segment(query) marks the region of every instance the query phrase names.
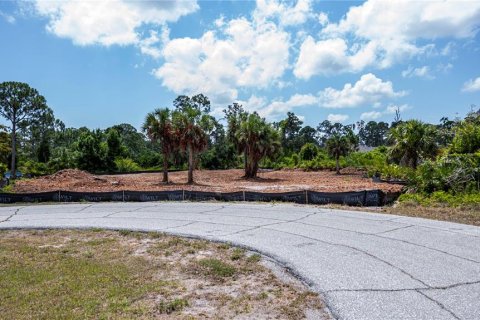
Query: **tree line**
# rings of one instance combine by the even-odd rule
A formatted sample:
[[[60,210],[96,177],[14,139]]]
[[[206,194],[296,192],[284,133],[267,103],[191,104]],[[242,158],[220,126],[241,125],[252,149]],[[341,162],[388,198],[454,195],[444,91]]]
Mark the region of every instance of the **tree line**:
[[[0,168],[3,172],[10,170],[14,175],[18,166],[23,173],[35,175],[51,173],[66,168],[77,168],[94,172],[116,172],[137,171],[141,169],[163,169],[163,183],[168,183],[168,172],[172,169],[188,169],[188,183],[194,183],[194,168],[213,169],[243,168],[245,178],[256,178],[260,167],[277,168],[302,168],[308,170],[330,169],[340,173],[341,167],[350,166],[366,170],[368,175],[411,180],[425,190],[437,190],[441,188],[458,188],[458,181],[464,181],[464,190],[469,184],[469,180],[478,181],[478,172],[480,152],[480,113],[473,111],[463,119],[442,118],[438,124],[430,124],[415,120],[402,121],[399,111],[391,123],[371,121],[367,122],[361,121],[347,125],[323,120],[316,128],[304,125],[300,118],[290,111],[284,120],[270,123],[255,112],[249,112],[240,104],[234,103],[225,107],[224,117],[220,120],[211,115],[211,104],[209,98],[202,94],[191,96],[179,95],[170,106],[156,109],[147,114],[140,131],[129,124],[120,124],[105,129],[67,128],[62,121],[56,118],[42,95],[26,83],[6,82],[0,84],[0,115],[9,123],[0,130]],[[431,181],[418,181],[419,175]]]

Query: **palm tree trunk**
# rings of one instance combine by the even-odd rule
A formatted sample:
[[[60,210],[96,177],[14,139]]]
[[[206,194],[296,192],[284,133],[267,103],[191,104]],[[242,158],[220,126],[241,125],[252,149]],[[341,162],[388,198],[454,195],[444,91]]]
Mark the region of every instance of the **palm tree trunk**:
[[[163,166],[163,183],[167,183],[169,182],[168,177],[168,158],[166,153],[164,153]]]
[[[258,167],[258,162],[256,161],[251,161],[253,162],[252,167],[251,174],[251,178],[255,178],[257,177]]]
[[[191,146],[189,144],[188,149],[188,158],[189,156],[188,163],[188,167],[189,165],[188,172],[188,184],[192,184],[194,183],[193,174],[193,151]]]
[[[340,173],[339,158],[337,155],[336,160],[336,174],[339,175]]]
[[[245,148],[244,155],[244,165],[245,177],[249,176],[248,175],[247,165],[248,165],[247,155],[247,151]]]

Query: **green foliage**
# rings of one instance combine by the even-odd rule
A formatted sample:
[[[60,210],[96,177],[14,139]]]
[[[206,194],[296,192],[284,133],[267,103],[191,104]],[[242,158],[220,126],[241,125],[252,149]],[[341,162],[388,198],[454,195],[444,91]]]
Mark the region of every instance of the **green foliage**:
[[[46,163],[38,162],[32,160],[28,160],[25,162],[20,164],[19,170],[25,175],[37,176],[44,175],[52,173],[50,168],[49,167]]]
[[[417,191],[430,193],[436,191],[448,191],[456,193],[477,191],[480,190],[480,153],[475,154],[461,155],[446,155],[434,161],[427,161],[418,167],[415,178],[411,179],[414,186]]]
[[[77,160],[78,156],[78,152],[72,149],[65,147],[59,147],[54,149],[49,161],[48,165],[52,172],[54,172],[65,169],[70,168],[76,168]]]
[[[8,168],[6,164],[2,163],[0,163],[0,174],[2,178],[6,172],[7,172]]]
[[[172,116],[179,147],[188,154],[188,183],[194,183],[193,172],[197,155],[208,147],[208,136],[214,128],[214,119],[208,113],[210,110],[210,102],[208,98],[202,94],[191,97],[185,96],[178,96],[174,101],[175,110]]]
[[[147,133],[147,136],[152,142],[160,145],[162,153],[163,167],[164,173],[163,178],[163,182],[168,183],[168,177],[169,157],[178,147],[178,142],[176,129],[174,127],[172,118],[172,114],[168,108],[157,109],[153,112],[147,114],[143,127],[143,131]]]
[[[77,151],[78,151],[77,164],[80,169],[85,170],[92,172],[103,171],[109,169],[105,160],[108,149],[106,145],[102,141],[102,134],[100,130],[96,130],[92,132],[85,132],[80,135],[78,142]]]
[[[438,153],[438,146],[436,142],[437,131],[434,126],[426,124],[417,120],[409,120],[396,126],[390,130],[389,139],[392,144],[390,151],[390,158],[394,163],[410,167],[416,169],[422,160],[433,159]]]
[[[420,205],[428,207],[433,206],[444,206],[461,208],[476,207],[480,206],[480,193],[476,192],[472,193],[462,193],[456,194],[450,193],[443,191],[437,191],[430,194],[420,193],[407,193],[400,195],[398,201],[401,203],[411,203],[416,205]]]
[[[312,143],[305,143],[300,150],[299,156],[302,161],[309,161],[314,159],[319,154],[319,150],[318,146]]]
[[[132,172],[139,171],[142,169],[141,168],[136,162],[131,159],[127,158],[117,158],[114,162],[117,171],[120,172]]]
[[[245,165],[245,177],[250,178],[256,177],[259,167],[259,163],[263,158],[268,157],[272,158],[280,151],[280,139],[278,131],[276,130],[262,118],[258,114],[254,113],[248,115],[241,123],[236,133],[238,144],[238,149],[243,151],[246,158]]]
[[[366,146],[375,147],[381,146],[386,144],[386,140],[389,129],[388,123],[382,122],[370,121],[366,124],[362,121],[358,123],[359,129],[359,133],[358,133],[360,141]]]
[[[299,134],[303,123],[295,114],[291,112],[287,112],[287,119],[282,120],[278,123],[278,127],[280,131],[281,139],[281,144],[284,151],[287,154],[294,152],[298,152],[301,147],[302,147],[303,143],[300,138]]]
[[[358,137],[354,135],[353,131],[347,127],[342,127],[338,130],[336,130],[326,139],[326,147],[329,154],[332,157],[336,160],[336,171],[338,175],[340,172],[340,165],[339,161],[341,156],[346,156],[358,148]]]
[[[455,131],[455,135],[452,142],[450,149],[451,153],[465,154],[470,153],[474,153],[480,150],[480,125],[473,123],[474,122],[463,121],[456,127]]]
[[[10,123],[11,135],[11,148],[12,152],[11,167],[11,171],[15,174],[16,170],[17,142],[17,130],[22,127],[26,127],[30,126],[49,111],[44,97],[35,89],[30,87],[28,84],[19,82],[4,82],[0,84],[0,115],[6,119]]]

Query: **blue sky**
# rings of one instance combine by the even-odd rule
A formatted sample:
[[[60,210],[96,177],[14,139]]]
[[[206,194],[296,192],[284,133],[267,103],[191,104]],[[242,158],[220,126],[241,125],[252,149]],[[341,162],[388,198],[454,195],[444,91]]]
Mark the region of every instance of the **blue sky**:
[[[464,116],[472,104],[480,106],[480,1],[387,1],[381,0],[355,1],[278,1],[274,0],[240,1],[41,1],[0,1],[0,81],[23,81],[38,89],[55,113],[67,126],[101,128],[124,122],[140,127],[146,113],[157,107],[169,107],[177,95],[203,93],[211,98],[213,115],[221,117],[221,110],[234,101],[242,103],[247,110],[258,112],[273,122],[282,118],[291,110],[303,118],[306,124],[314,126],[326,119],[348,123],[360,120],[392,121],[395,109],[400,109],[403,119],[415,118],[435,123],[443,116]]]

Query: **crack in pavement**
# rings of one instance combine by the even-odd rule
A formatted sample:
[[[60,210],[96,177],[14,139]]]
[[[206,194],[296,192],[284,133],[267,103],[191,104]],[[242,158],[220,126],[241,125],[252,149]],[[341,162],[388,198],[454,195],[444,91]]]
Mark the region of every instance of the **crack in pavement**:
[[[461,318],[457,316],[454,312],[445,307],[445,305],[444,305],[438,301],[429,296],[422,292],[417,290],[416,292],[417,292],[429,300],[435,303],[442,309],[451,314],[455,319],[460,320],[461,320]]]
[[[380,235],[383,233],[370,233],[340,228],[309,223],[301,222],[294,222],[301,224],[316,227],[334,230],[348,232],[365,236],[370,236],[388,240],[400,242],[423,248],[429,250],[434,251],[460,259],[478,264],[480,264],[480,261],[465,257],[461,256],[439,249],[416,243],[401,239],[384,236]],[[410,226],[415,226],[414,224]]]
[[[21,209],[26,208],[24,207],[20,207],[16,209],[13,214],[12,214],[5,219],[6,220],[0,221],[0,223],[2,223],[10,221],[10,219],[17,215]]]
[[[400,227],[385,231],[376,233],[371,234],[373,235],[378,235],[387,233],[395,231],[404,229],[409,228],[415,226],[413,225],[406,225],[408,226],[404,226]]]
[[[261,225],[246,229],[237,231],[232,233],[220,235],[225,237],[239,234],[245,232],[251,231],[263,228],[269,226],[278,225],[287,223],[296,222],[309,217],[317,214],[319,212],[313,212],[297,219],[291,220],[286,220],[284,221],[267,224]],[[275,229],[270,229],[273,230]]]
[[[410,288],[394,289],[375,289],[371,288],[363,289],[336,289],[326,290],[325,293],[346,292],[399,292],[416,291],[420,290],[424,291],[447,290],[463,286],[473,285],[480,284],[480,280],[474,281],[458,283],[446,286],[432,286],[427,288],[423,287]]]
[[[432,287],[423,281],[417,278],[405,270],[391,263],[364,250],[348,245],[335,243],[314,238],[285,231],[274,229],[269,228],[265,228],[265,229],[279,232],[315,241],[326,244],[345,248],[362,253],[389,266],[399,271],[413,280],[419,282],[427,288],[431,288]]]
[[[77,213],[81,212],[93,206],[95,205],[93,204],[89,204],[91,205],[88,205],[84,207],[83,207],[79,210],[74,213]]]

